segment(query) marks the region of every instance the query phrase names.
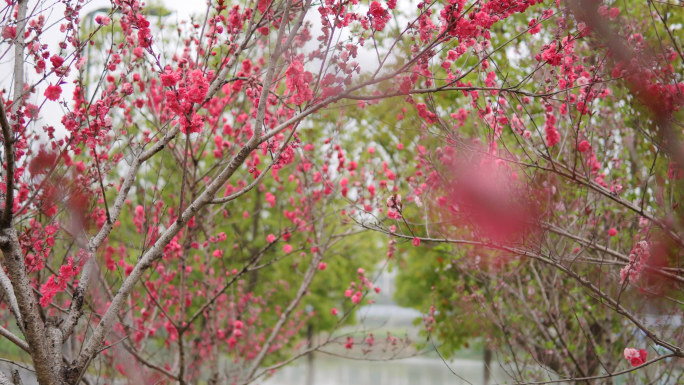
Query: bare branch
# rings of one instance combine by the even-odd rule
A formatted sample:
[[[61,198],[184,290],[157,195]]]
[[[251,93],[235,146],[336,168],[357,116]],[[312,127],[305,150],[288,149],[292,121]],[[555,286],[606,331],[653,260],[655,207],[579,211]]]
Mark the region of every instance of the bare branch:
[[[6,227],[10,225],[12,218],[12,212],[14,196],[14,191],[15,158],[13,142],[14,141],[11,127],[5,112],[4,102],[0,100],[0,125],[2,129],[3,141],[5,158],[6,176],[5,182],[7,187],[5,197],[5,207],[0,218],[0,226]]]
[[[0,327],[0,335],[6,338],[19,347],[28,353],[30,353],[30,349],[27,343],[12,333],[12,332],[1,326]]]
[[[4,271],[4,267],[0,263],[0,292],[4,293],[7,298],[9,302],[10,308],[17,321],[18,325],[22,326],[22,318],[19,309],[16,296],[10,279]]]
[[[582,377],[575,377],[571,378],[554,380],[534,382],[523,382],[520,384],[529,385],[537,385],[557,383],[562,383],[566,382],[571,381],[576,383],[582,381],[593,381],[597,380],[610,378],[625,374],[639,370],[652,364],[668,358],[674,357],[678,356],[672,352],[671,354],[662,355],[654,358],[636,367],[634,367],[620,371],[598,376]]]

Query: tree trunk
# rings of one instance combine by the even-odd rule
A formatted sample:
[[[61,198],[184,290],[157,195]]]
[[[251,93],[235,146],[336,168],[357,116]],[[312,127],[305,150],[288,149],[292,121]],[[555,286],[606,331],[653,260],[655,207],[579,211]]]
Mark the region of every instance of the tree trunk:
[[[491,367],[492,353],[491,349],[487,346],[485,346],[484,351],[484,377],[483,384],[485,385],[489,385],[491,374]]]
[[[307,354],[307,375],[305,385],[314,385],[314,356],[312,351]],[[314,332],[312,324],[308,324],[307,329],[307,339],[308,341],[307,346],[310,350],[313,344],[313,340],[312,342]]]

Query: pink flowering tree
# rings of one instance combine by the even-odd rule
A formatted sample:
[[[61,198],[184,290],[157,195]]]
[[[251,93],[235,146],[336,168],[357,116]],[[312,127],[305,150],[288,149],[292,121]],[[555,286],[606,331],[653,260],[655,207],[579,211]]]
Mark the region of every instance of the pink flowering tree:
[[[446,46],[436,61],[424,63],[423,89],[412,88],[408,106],[381,102],[377,110],[367,110],[368,117],[383,113],[398,129],[387,147],[402,183],[387,201],[384,213],[359,225],[387,235],[390,251],[399,248],[400,281],[399,302],[425,310],[426,335],[448,355],[476,336],[496,352],[515,381],[612,381],[613,376],[632,376],[632,381],[679,381],[673,371],[683,357],[682,314],[682,225],[681,190],[683,78],[681,41],[673,31],[682,18],[672,6],[655,2],[623,4],[597,1],[551,2],[512,17],[508,33],[477,38],[469,44]],[[461,78],[464,66],[481,59],[480,71]],[[512,43],[509,35],[520,36]]]
[[[658,54],[649,54],[655,37],[641,34],[637,20],[596,2],[577,8],[534,0],[463,0],[415,2],[342,0],[280,0],[208,1],[204,14],[171,27],[166,21],[158,27],[139,0],[112,0],[107,11],[92,17],[82,1],[5,1],[0,27],[8,73],[13,74],[1,92],[2,174],[0,225],[1,345],[13,344],[41,385],[91,383],[95,376],[128,377],[132,383],[250,383],[305,354],[337,342],[346,350],[374,348],[375,337],[334,336],[312,341],[309,325],[329,331],[347,321],[357,305],[369,302],[378,289],[369,273],[380,257],[394,258],[403,239],[420,249],[441,241],[479,246],[502,253],[501,258],[528,258],[562,273],[626,321],[624,327],[645,332],[649,342],[666,350],[660,355],[642,355],[636,345],[623,354],[632,364],[682,356],[680,336],[663,334],[645,324],[626,297],[646,292],[680,301],[678,180],[681,162],[678,118],[682,83],[673,67],[682,54],[660,4]],[[624,269],[623,278],[590,273],[575,266],[600,262]],[[378,253],[370,237],[358,237],[369,228],[389,234],[389,248]],[[385,100],[392,106],[356,122],[345,118],[363,116]],[[624,124],[625,116],[642,116],[632,127]],[[504,71],[510,67],[521,75],[512,80]],[[0,385],[17,382],[0,373]],[[387,125],[388,112],[402,123]]]
[[[361,89],[395,77],[397,71],[383,71],[384,62],[366,66],[377,74],[369,80],[359,75],[358,48],[382,29],[375,19],[390,20],[391,4],[375,7],[372,15],[360,4],[344,2],[326,4],[316,11],[311,1],[209,2],[202,22],[177,25],[177,40],[165,39],[166,28],[153,26],[142,4],[136,1],[112,1],[110,11],[92,18],[79,0],[52,7],[37,7],[27,1],[7,2],[2,23],[3,43],[13,55],[13,81],[0,106],[3,137],[2,286],[2,340],[25,352],[40,384],[90,383],[95,365],[106,376],[126,376],[134,382],[250,382],[306,353],[338,341],[331,337],[314,345],[302,338],[305,329],[330,330],[348,321],[355,307],[368,301],[367,294],[379,291],[368,274],[377,260],[364,241],[347,240],[360,232],[349,229],[344,197],[367,181],[367,174],[342,146],[336,125],[306,123],[308,118]],[[332,39],[353,26],[362,26],[345,45],[334,45]],[[341,345],[351,349],[355,339],[343,335]],[[47,17],[56,10],[64,15],[56,24]],[[372,337],[360,345],[373,346]],[[1,383],[11,381],[2,373]],[[392,57],[391,47],[383,55]]]
[[[154,27],[141,2],[113,0],[110,11],[91,17],[81,1],[66,1],[57,5],[23,0],[6,2],[1,29],[12,76],[0,103],[3,146],[3,199],[0,233],[3,323],[0,335],[26,354],[40,384],[89,383],[96,366],[107,376],[126,376],[139,383],[159,381],[185,383],[199,381],[248,383],[297,357],[303,326],[314,321],[329,329],[347,320],[352,309],[377,290],[364,268],[374,264],[361,242],[344,243],[359,232],[348,229],[351,216],[360,214],[349,202],[365,202],[363,211],[371,211],[384,201],[376,190],[374,169],[379,161],[361,156],[336,124],[321,121],[326,110],[401,80],[401,92],[406,93],[418,79],[404,74],[436,53],[435,47],[455,37],[456,10],[427,2],[404,16],[400,29],[387,27],[398,14],[396,2],[329,1],[321,4],[305,1],[208,2],[204,18],[178,25],[172,42],[163,27]],[[344,348],[375,344],[371,335],[361,343],[344,337]],[[502,11],[501,18],[526,10],[530,4],[522,3],[518,9]],[[397,54],[407,43],[416,47],[409,57]],[[336,246],[352,253],[359,249],[353,259],[334,251]],[[340,271],[336,279],[315,276]],[[393,181],[391,170],[384,164],[384,174]],[[475,29],[491,27],[480,21]],[[376,184],[387,189],[386,180]],[[231,365],[220,364],[226,356]]]

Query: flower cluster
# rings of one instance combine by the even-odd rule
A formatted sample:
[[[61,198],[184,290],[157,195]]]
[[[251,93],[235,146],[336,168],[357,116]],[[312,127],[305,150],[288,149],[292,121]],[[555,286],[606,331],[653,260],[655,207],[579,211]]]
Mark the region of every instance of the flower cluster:
[[[206,97],[209,87],[209,82],[204,73],[200,69],[196,69],[188,73],[184,81],[176,90],[167,90],[165,94],[168,106],[179,118],[184,133],[196,133],[201,131],[204,124],[204,118],[194,112],[192,107],[193,103],[202,103]],[[167,69],[160,77],[162,84],[166,87],[174,87],[181,77],[181,74]],[[187,116],[192,113],[189,120]]]
[[[400,194],[394,194],[388,198],[386,203],[388,208],[387,213],[388,217],[392,219],[401,219],[401,212],[403,207],[402,198]]]
[[[364,294],[363,291],[365,287],[369,290],[373,290],[377,293],[380,293],[380,288],[375,286],[366,276],[364,268],[358,268],[357,272],[359,280],[359,282],[350,282],[349,287],[345,290],[344,295],[346,298],[350,298],[353,304],[359,304],[363,298]],[[370,303],[374,303],[371,299]]]
[[[383,8],[381,4],[377,1],[373,1],[370,6],[368,16],[370,19],[372,27],[377,31],[381,31],[385,29],[386,23],[392,18],[388,11]]]
[[[302,62],[298,60],[294,60],[290,65],[286,71],[286,89],[292,93],[291,102],[297,105],[300,105],[312,99],[313,97],[313,91],[310,89],[309,84],[313,79],[311,72],[304,70]]]
[[[70,279],[78,275],[80,271],[80,266],[74,266],[74,261],[72,257],[70,257],[67,264],[60,267],[59,271],[59,275],[56,281],[54,273],[51,275],[45,284],[41,285],[40,290],[42,297],[39,302],[41,306],[46,307],[51,303],[54,296],[58,293],[66,289],[67,283]]]
[[[634,348],[624,348],[624,357],[630,362],[633,367],[639,366],[645,363],[648,355],[647,351],[643,349],[638,350]]]
[[[50,100],[55,101],[60,97],[62,90],[60,86],[58,85],[49,85],[46,89],[44,93],[45,97]]]
[[[648,262],[650,255],[649,242],[642,240],[632,249],[629,256],[630,262],[620,271],[621,283],[623,283],[627,280],[633,282],[637,282],[645,266]]]

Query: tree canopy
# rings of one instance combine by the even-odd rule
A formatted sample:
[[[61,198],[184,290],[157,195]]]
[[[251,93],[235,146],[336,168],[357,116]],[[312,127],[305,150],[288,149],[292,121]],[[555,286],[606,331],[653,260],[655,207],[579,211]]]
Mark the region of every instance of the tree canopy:
[[[425,335],[447,356],[475,336],[496,352],[515,381],[610,381],[618,374],[664,382],[680,381],[682,351],[683,216],[680,204],[684,159],[682,140],[682,5],[671,1],[424,0],[415,2],[347,0],[211,0],[202,14],[174,23],[168,10],[135,0],[104,1],[101,8],[83,1],[7,0],[0,13],[3,65],[8,75],[1,90],[2,166],[0,229],[0,346],[8,346],[9,360],[29,365],[41,385],[91,383],[96,377],[125,378],[134,383],[253,383],[306,354],[336,346],[365,358],[369,351],[393,349],[402,342],[390,334],[382,343],[367,331],[362,335],[340,332],[340,327],[354,322],[354,311],[383,289],[374,281],[378,269],[399,269],[398,303],[423,310]],[[17,384],[11,373],[0,373],[0,384]]]

